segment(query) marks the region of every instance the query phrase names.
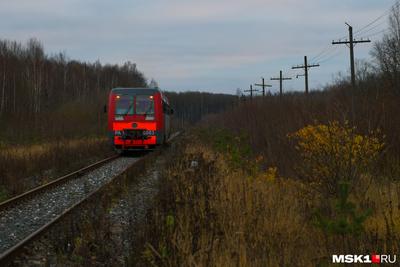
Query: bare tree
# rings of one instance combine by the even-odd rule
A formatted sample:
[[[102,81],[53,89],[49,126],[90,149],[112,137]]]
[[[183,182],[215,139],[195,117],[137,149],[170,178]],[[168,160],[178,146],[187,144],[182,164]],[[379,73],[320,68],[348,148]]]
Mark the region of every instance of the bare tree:
[[[389,26],[388,33],[385,34],[382,40],[375,43],[373,49],[371,53],[377,62],[380,70],[384,75],[386,79],[388,79],[397,90],[400,94],[400,87],[399,89],[400,81],[400,5],[395,5],[392,9],[389,18]]]
[[[36,39],[31,39],[25,44],[0,39],[0,120],[6,119],[17,123],[11,127],[15,127],[17,133],[25,133],[29,131],[22,131],[22,126],[30,129],[29,133],[46,128],[44,124],[51,124],[52,120],[57,121],[63,121],[71,114],[71,110],[85,114],[89,114],[83,124],[92,125],[94,118],[98,121],[96,110],[105,103],[107,94],[111,88],[119,86],[124,87],[143,87],[147,85],[146,80],[142,73],[138,71],[134,63],[128,62],[123,65],[103,65],[98,61],[94,63],[83,62],[71,60],[63,53],[50,56],[45,54],[42,44]],[[3,130],[12,128],[8,125],[4,125]]]
[[[355,64],[356,72],[356,80],[360,82],[362,82],[368,80],[373,74],[373,69],[374,69],[372,64],[366,60],[356,60]]]
[[[152,78],[149,84],[149,87],[152,88],[158,88],[158,84],[156,80]]]

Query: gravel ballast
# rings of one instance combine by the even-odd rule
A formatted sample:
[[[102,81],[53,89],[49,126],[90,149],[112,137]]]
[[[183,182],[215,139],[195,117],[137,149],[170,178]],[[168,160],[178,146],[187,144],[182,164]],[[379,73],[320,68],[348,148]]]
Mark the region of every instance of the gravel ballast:
[[[116,243],[119,244],[122,249],[120,257],[123,259],[129,258],[129,254],[133,252],[137,248],[135,243],[138,234],[140,235],[142,224],[145,223],[145,218],[148,211],[154,205],[153,201],[159,190],[160,170],[163,169],[165,163],[164,160],[159,158],[149,170],[138,178],[135,184],[129,186],[127,192],[109,212],[109,217],[113,223],[114,226],[113,237]],[[123,261],[122,259],[121,264],[126,265]]]
[[[102,166],[101,167],[86,174],[81,177],[74,179],[40,194],[26,201],[20,203],[16,206],[0,212],[0,254],[1,254],[38,229],[59,215],[65,210],[85,198],[86,196],[100,187],[138,160],[138,158],[126,158],[119,158]]]

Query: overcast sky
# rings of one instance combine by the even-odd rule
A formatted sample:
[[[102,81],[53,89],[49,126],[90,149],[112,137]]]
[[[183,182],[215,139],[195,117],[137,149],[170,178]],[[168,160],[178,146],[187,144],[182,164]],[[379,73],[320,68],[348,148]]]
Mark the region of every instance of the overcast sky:
[[[305,55],[311,59],[328,48],[314,63],[321,61],[321,67],[312,69],[310,73],[310,88],[316,89],[330,82],[339,71],[346,73],[349,67],[348,49],[345,45],[335,46],[330,45],[333,39],[341,38],[347,35],[345,21],[353,25],[356,31],[380,16],[394,4],[393,0],[215,0],[0,0],[0,38],[25,42],[29,38],[34,37],[40,40],[48,53],[65,51],[70,58],[93,62],[98,59],[104,63],[121,64],[126,61],[135,62],[148,79],[154,78],[162,89],[179,91],[196,90],[215,92],[235,93],[236,88],[248,89],[250,83],[259,82],[261,75],[267,79],[278,74],[280,69],[291,78],[297,73],[289,69],[294,65],[301,64]],[[371,36],[371,40],[377,40],[382,36],[378,33],[387,26],[387,18],[383,17],[365,30],[358,38]],[[372,47],[372,43],[356,45],[355,53],[357,59],[370,59],[369,52]],[[285,83],[286,90],[304,90],[304,78],[295,79]],[[272,82],[274,93],[278,88],[280,82]]]

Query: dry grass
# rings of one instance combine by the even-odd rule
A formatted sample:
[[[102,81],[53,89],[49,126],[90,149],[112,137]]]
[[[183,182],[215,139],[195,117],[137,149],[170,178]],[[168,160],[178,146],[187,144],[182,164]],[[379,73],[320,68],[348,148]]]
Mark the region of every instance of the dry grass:
[[[8,156],[15,159],[20,159],[26,157],[27,154],[31,156],[32,158],[36,157],[40,157],[52,151],[55,147],[59,146],[59,142],[52,142],[50,143],[34,144],[30,145],[4,146],[0,151],[0,155],[3,156],[7,155]],[[81,147],[89,145],[96,145],[106,142],[108,139],[105,137],[101,137],[103,138],[97,137],[99,138],[81,139],[63,140],[62,142],[64,146],[75,150]]]
[[[372,213],[365,223],[363,232],[359,235],[342,235],[328,234],[314,224],[313,215],[316,209],[321,207],[324,202],[331,201],[309,186],[306,181],[282,177],[272,171],[259,171],[254,176],[237,168],[233,168],[226,155],[216,152],[211,145],[200,142],[193,136],[184,141],[189,143],[170,157],[175,159],[166,170],[158,207],[153,211],[151,223],[147,230],[147,243],[143,251],[143,265],[152,264],[164,266],[330,266],[331,254],[359,254],[376,252],[392,254],[398,252],[400,225],[400,183],[392,181],[378,181],[365,176],[363,185],[351,195],[351,201],[356,205],[358,210],[373,209]],[[198,166],[192,165],[193,160],[197,162]]]
[[[80,167],[111,154],[112,152],[107,139],[103,138],[86,138],[88,139],[70,140],[63,140],[56,142],[36,145],[9,147],[3,147],[0,151],[0,201],[39,185],[45,183],[58,176]]]
[[[399,113],[398,96],[389,88],[378,88],[377,83],[365,84],[355,91],[354,120],[352,114],[350,89],[345,85],[332,86],[331,90],[311,93],[307,96],[300,94],[287,94],[281,98],[274,96],[244,102],[227,112],[209,117],[202,122],[201,129],[193,129],[193,134],[180,143],[181,148],[172,154],[170,165],[165,173],[158,204],[151,214],[147,231],[147,243],[143,250],[143,265],[151,264],[165,266],[330,266],[332,254],[395,254],[399,252],[400,216],[400,167],[399,117],[394,115]],[[339,134],[332,145],[336,148],[347,143],[360,144],[361,154],[356,154],[354,149],[343,150],[344,155],[329,153],[329,146],[324,146],[325,140],[310,140],[311,155],[306,159],[299,141],[287,137],[309,125],[328,125],[335,121],[340,125],[347,125],[348,120],[355,131],[351,138],[344,138]],[[377,146],[374,154],[366,153],[367,143],[361,140],[375,140],[372,134],[379,132],[385,147]],[[355,160],[354,155],[365,155],[369,160],[364,165]],[[334,182],[335,190],[321,190],[329,181]],[[315,175],[315,179],[299,171],[306,169]],[[323,180],[317,169],[329,172]],[[340,160],[351,164],[338,164]],[[198,162],[198,166],[192,165],[192,161]],[[312,137],[307,134],[302,137]]]

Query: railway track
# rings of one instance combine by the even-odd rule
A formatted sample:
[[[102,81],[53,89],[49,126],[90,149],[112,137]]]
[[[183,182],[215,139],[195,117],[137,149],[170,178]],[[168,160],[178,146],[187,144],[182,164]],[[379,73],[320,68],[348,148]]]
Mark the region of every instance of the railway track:
[[[120,155],[115,155],[99,161],[90,165],[68,174],[58,178],[50,182],[30,190],[0,203],[0,212],[12,207],[23,201],[25,201],[44,191],[56,186],[83,175],[91,170],[95,169],[106,163],[116,159]]]
[[[145,161],[147,157],[160,151],[160,148],[148,155],[138,158],[121,157],[117,155],[107,158],[45,184],[10,199],[4,202],[0,203],[0,266],[3,266],[12,261],[25,247],[41,237],[45,233],[54,225],[91,198],[99,192],[107,185],[120,176],[133,166]],[[168,144],[181,133],[178,132],[169,137]]]
[[[157,153],[157,151],[140,158],[113,156],[59,178],[49,183],[36,188],[6,201],[0,204],[0,266],[6,265],[22,252],[25,247],[41,237],[45,233],[54,225],[91,198],[118,177],[133,166],[145,161],[148,156]]]

